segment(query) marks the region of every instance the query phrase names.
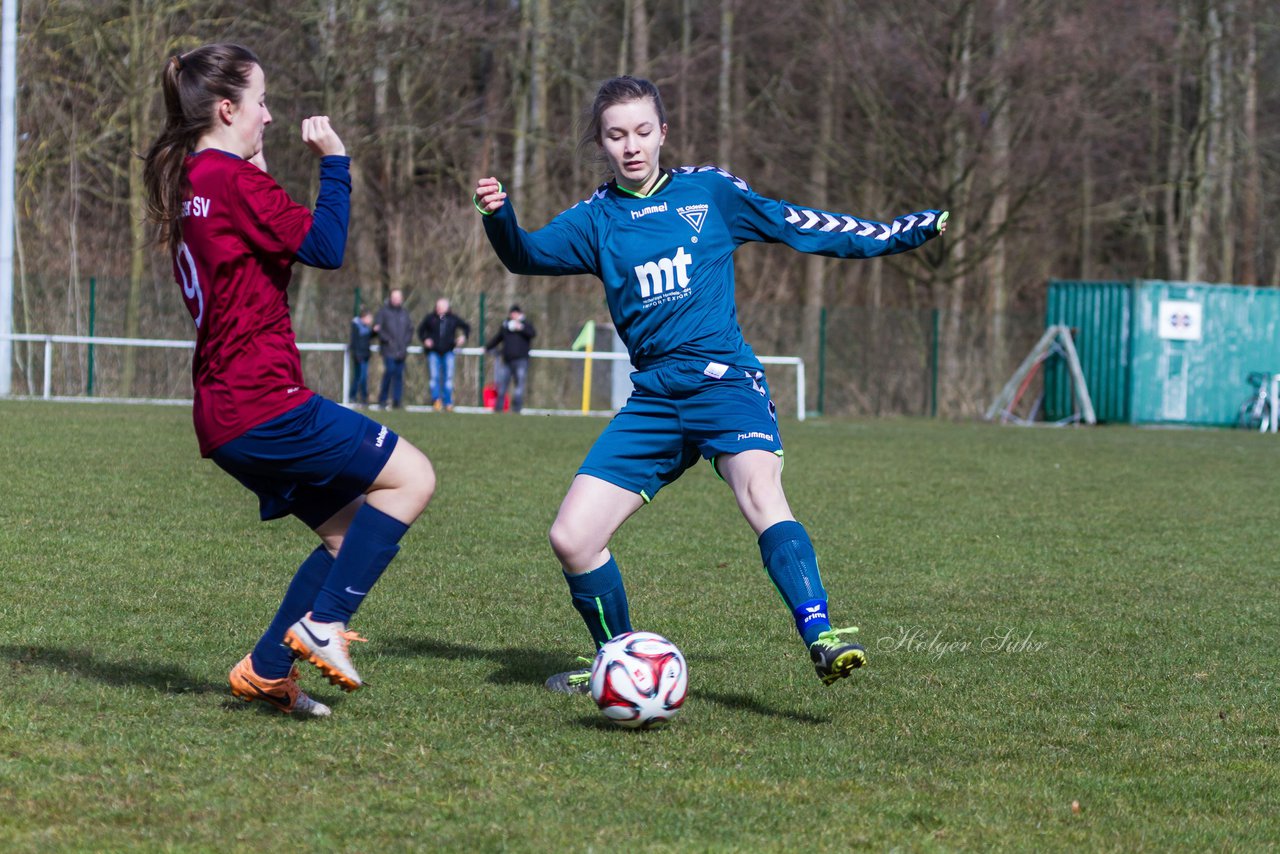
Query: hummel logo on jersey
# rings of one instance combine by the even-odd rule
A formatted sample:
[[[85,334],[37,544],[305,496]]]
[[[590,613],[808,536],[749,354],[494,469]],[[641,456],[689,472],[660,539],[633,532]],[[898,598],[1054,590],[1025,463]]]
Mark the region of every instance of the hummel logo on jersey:
[[[677,208],[677,212],[688,224],[694,228],[695,232],[700,233],[703,224],[707,215],[709,208],[708,204],[696,204],[684,206]]]
[[[633,221],[652,213],[659,213],[668,211],[668,206],[666,202],[660,204],[647,206],[641,209],[631,211],[631,217]]]
[[[646,298],[674,290],[678,284],[681,289],[687,289],[691,281],[688,270],[693,261],[693,257],[680,247],[673,258],[664,258],[635,266],[634,270],[640,285],[641,297]]]
[[[750,431],[752,432],[740,433],[737,434],[737,439],[740,441],[753,438],[773,442],[775,437],[772,435],[757,431]]]

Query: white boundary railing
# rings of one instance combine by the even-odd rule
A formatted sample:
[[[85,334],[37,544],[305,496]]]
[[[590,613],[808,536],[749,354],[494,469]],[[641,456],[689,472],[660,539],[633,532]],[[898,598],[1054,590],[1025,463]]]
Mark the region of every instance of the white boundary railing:
[[[21,333],[0,336],[11,341],[44,344],[42,399],[52,399],[53,357],[53,344],[76,344],[194,350],[194,341],[184,340],[147,339]],[[805,367],[803,359],[792,356],[759,356],[759,361],[765,365],[793,366],[796,371],[796,417],[802,421],[806,418]],[[592,352],[565,350],[531,349],[530,358],[563,359],[570,360],[629,361],[627,353],[607,351]],[[347,352],[348,345],[339,343],[300,342],[296,345],[300,352]],[[347,405],[351,376],[351,360],[343,355],[341,404]],[[480,347],[465,347],[454,351],[463,356],[484,357],[486,351]],[[415,345],[407,349],[410,354],[421,355],[424,349]]]

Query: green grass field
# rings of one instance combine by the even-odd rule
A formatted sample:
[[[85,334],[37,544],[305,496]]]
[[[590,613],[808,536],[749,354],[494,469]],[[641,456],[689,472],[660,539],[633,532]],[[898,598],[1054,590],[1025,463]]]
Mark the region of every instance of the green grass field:
[[[6,850],[466,850],[471,851],[1254,850],[1280,847],[1279,536],[1275,438],[1237,432],[1015,428],[905,420],[786,422],[788,495],[817,545],[836,622],[860,624],[870,666],[829,690],[817,681],[726,487],[701,465],[640,512],[614,541],[637,625],[675,639],[689,659],[691,699],[668,730],[635,733],[606,725],[587,698],[545,693],[540,683],[589,645],[544,536],[564,490],[603,420],[392,413],[385,421],[431,455],[440,478],[439,493],[353,626],[371,640],[353,653],[370,687],[345,696],[309,671],[303,686],[335,709],[329,720],[297,721],[229,697],[225,673],[252,646],[313,537],[296,522],[258,523],[253,497],[197,454],[187,409],[176,408],[0,402],[0,842]]]

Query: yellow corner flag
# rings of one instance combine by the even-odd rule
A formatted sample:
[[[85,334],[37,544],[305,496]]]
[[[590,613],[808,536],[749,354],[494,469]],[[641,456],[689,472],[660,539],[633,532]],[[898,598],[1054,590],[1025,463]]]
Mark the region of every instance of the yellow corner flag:
[[[571,346],[572,351],[585,350],[588,356],[583,360],[584,368],[582,407],[582,413],[588,413],[591,396],[591,359],[590,354],[594,351],[595,331],[595,320],[588,320]]]
[[[590,351],[594,350],[595,330],[595,320],[588,320],[582,328],[579,334],[571,346],[571,349],[575,351],[583,349]]]

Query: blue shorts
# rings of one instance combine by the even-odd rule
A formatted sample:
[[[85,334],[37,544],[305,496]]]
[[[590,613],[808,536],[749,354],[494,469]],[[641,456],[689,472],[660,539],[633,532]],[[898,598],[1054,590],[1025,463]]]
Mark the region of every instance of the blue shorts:
[[[781,456],[783,451],[775,409],[762,371],[714,363],[681,361],[668,363],[630,375],[635,390],[592,447],[577,473],[597,477],[640,495],[647,503],[661,487],[674,481],[701,457],[713,461],[718,455],[763,449]]]
[[[367,490],[385,465],[399,438],[394,432],[363,415],[316,395],[305,403],[249,431],[214,450],[211,459],[259,497],[261,519],[265,521],[293,514],[313,530]]]

